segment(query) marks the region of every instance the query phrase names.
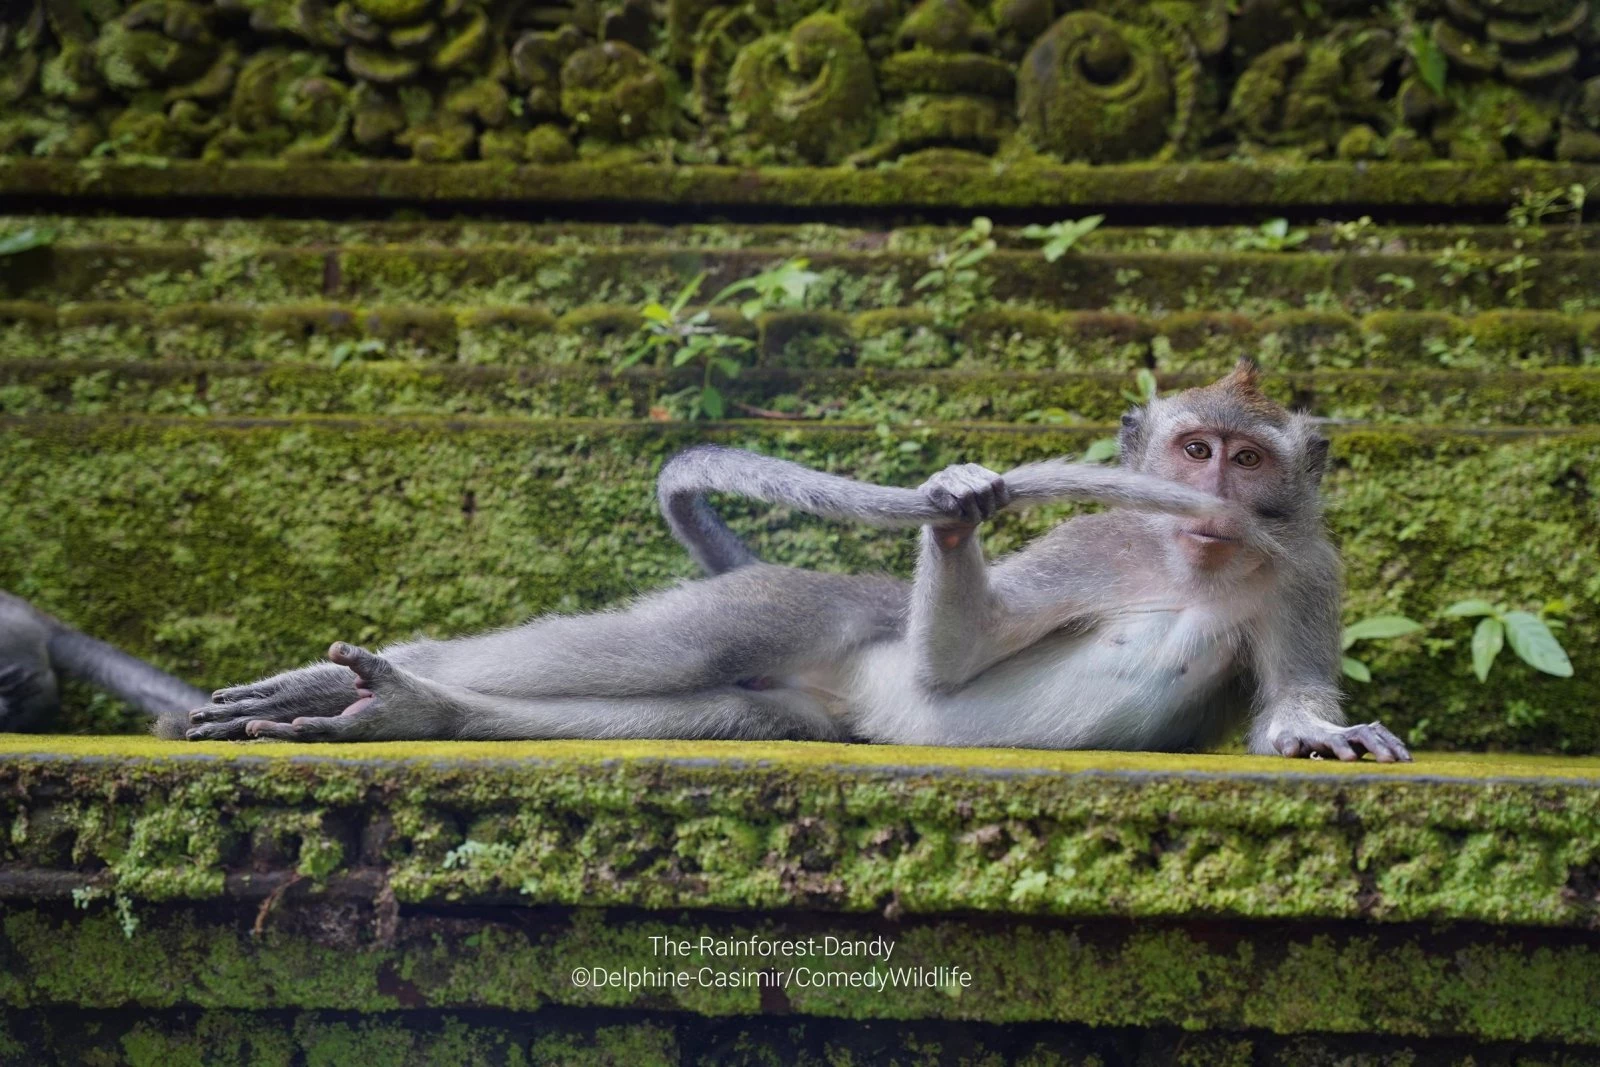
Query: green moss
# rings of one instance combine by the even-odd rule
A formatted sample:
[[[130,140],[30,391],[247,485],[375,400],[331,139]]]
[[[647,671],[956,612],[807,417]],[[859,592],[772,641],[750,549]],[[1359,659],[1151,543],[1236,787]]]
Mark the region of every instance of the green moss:
[[[814,14],[799,21],[785,32],[763,36],[740,51],[729,70],[727,86],[729,116],[734,130],[748,137],[757,148],[777,149],[783,158],[829,164],[839,162],[870,140],[876,120],[877,94],[872,64],[859,37],[842,19],[830,14]]]
[[[1445,919],[1582,928],[1594,915],[1587,888],[1596,822],[1596,761],[1426,757],[1414,767],[1363,767],[1261,758],[960,751],[801,744],[496,743],[361,745],[325,755],[290,746],[43,739],[6,745],[7,815],[72,782],[87,856],[137,836],[160,806],[236,835],[268,818],[342,825],[365,844],[329,881],[329,896],[294,889],[264,911],[250,877],[279,876],[293,856],[237,855],[219,898],[198,907],[133,898],[141,925],[130,939],[106,908],[72,911],[20,901],[0,921],[10,967],[0,978],[0,1002],[14,1009],[52,1006],[380,1012],[413,1009],[531,1012],[542,1008],[653,1009],[724,1018],[761,1011],[759,988],[576,986],[568,977],[580,967],[743,970],[753,961],[715,957],[697,938],[891,937],[894,966],[958,966],[975,976],[965,989],[902,987],[891,997],[796,982],[784,995],[797,1017],[947,1019],[1227,1030],[1458,1036],[1479,1040],[1594,1042],[1595,955],[1567,929],[1528,929],[1494,940]],[[831,955],[777,961],[838,973],[881,971],[872,958]],[[465,862],[441,862],[441,847],[457,847],[492,819],[496,841]],[[384,920],[380,885],[423,907]],[[516,914],[473,907],[509,899],[565,906]],[[651,938],[691,939],[689,953],[664,959]],[[903,921],[886,925],[877,913],[890,904]],[[116,811],[129,798],[142,806],[131,818]]]

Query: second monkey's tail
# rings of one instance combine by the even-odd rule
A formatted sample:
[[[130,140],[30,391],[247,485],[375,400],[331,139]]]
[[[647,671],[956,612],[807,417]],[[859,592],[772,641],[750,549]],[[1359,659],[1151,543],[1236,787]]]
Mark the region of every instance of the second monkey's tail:
[[[920,526],[952,519],[917,489],[879,486],[817,471],[793,462],[717,445],[699,445],[672,456],[662,467],[658,481],[658,498],[671,532],[708,574],[716,575],[759,560],[706,502],[706,494],[719,492],[792,507],[814,516],[855,521],[888,528]],[[1219,498],[1167,480],[1114,467],[1051,460],[1024,465],[1004,474],[1012,505],[1066,500],[1084,500],[1131,508],[1192,515],[1216,514],[1227,507]]]

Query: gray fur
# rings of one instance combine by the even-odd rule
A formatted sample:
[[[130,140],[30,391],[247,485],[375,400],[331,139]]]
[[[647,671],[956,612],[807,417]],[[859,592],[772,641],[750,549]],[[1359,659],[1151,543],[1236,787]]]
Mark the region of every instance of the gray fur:
[[[915,490],[867,485],[772,458],[714,446],[690,449],[663,466],[659,497],[670,528],[711,575],[595,615],[546,617],[512,629],[447,641],[413,640],[375,653],[340,643],[323,663],[217,693],[184,724],[191,739],[261,737],[301,740],[440,738],[854,738],[879,742],[1187,750],[1212,744],[1247,714],[1253,751],[1405,760],[1405,746],[1377,724],[1344,727],[1338,696],[1339,558],[1323,534],[1318,489],[1327,447],[1308,420],[1280,411],[1254,391],[1254,368],[1243,367],[1217,386],[1158,400],[1125,422],[1123,468],[1051,461],[999,474],[971,464],[948,468]],[[704,501],[708,493],[737,494],[835,519],[923,529],[915,580],[823,574],[760,563]],[[973,531],[1006,506],[1059,499],[1100,500],[1114,510],[1070,520],[1011,557],[987,565]],[[1183,442],[1204,440],[1216,452],[1195,460]]]
[[[112,693],[153,716],[173,716],[205,699],[205,693],[110,645],[82,633],[15,596],[0,591],[0,729],[15,730],[37,726],[55,714],[58,703],[58,676],[81,680]]]

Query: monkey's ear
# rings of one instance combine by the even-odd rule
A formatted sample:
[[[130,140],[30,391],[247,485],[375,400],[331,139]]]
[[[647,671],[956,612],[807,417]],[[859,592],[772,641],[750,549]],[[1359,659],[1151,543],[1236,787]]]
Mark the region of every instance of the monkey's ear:
[[[1329,439],[1319,436],[1315,436],[1308,441],[1306,447],[1306,469],[1312,480],[1313,484],[1319,484],[1325,472],[1330,446]]]
[[[1142,411],[1125,413],[1121,418],[1121,428],[1119,432],[1119,444],[1120,454],[1125,464],[1140,454],[1143,446],[1144,421]]]

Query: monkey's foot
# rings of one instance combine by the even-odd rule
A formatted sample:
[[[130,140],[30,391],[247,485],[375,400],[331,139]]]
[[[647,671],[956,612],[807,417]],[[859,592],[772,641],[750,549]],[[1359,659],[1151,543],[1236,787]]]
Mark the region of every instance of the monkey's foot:
[[[1379,722],[1375,722],[1321,731],[1310,737],[1288,734],[1279,737],[1275,743],[1279,753],[1289,757],[1313,757],[1334,756],[1343,761],[1358,761],[1364,753],[1370,753],[1379,762],[1410,762],[1412,758],[1403,742]]]
[[[349,672],[345,672],[344,707],[335,714],[294,717],[288,721],[272,718],[256,718],[244,723],[244,734],[249,737],[299,741],[337,741],[417,739],[432,736],[440,715],[440,699],[428,682],[396,666],[382,656],[342,641],[330,646],[329,660],[354,672],[354,702],[350,702]]]
[[[250,684],[214,691],[211,703],[188,713],[185,737],[190,740],[238,740],[247,738],[246,726],[249,722],[260,720],[287,722],[297,718],[337,715],[349,704],[353,675],[347,668],[332,663],[324,663],[279,674]]]

